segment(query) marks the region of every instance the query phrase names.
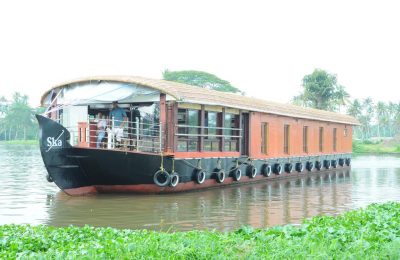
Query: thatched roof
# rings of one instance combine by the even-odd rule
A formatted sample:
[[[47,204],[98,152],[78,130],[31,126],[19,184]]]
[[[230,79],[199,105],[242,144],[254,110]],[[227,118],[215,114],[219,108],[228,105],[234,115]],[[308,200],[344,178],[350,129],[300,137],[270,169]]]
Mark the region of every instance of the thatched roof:
[[[350,116],[337,113],[280,103],[253,98],[248,97],[237,94],[215,91],[180,83],[162,80],[139,77],[123,76],[100,76],[80,79],[71,81],[55,86],[42,95],[41,102],[43,106],[45,98],[53,89],[60,88],[68,88],[70,84],[77,83],[82,83],[101,80],[108,81],[131,83],[155,89],[174,98],[179,102],[183,102],[212,105],[218,105],[252,111],[256,111],[285,116],[341,123],[355,125],[359,124],[358,120]]]

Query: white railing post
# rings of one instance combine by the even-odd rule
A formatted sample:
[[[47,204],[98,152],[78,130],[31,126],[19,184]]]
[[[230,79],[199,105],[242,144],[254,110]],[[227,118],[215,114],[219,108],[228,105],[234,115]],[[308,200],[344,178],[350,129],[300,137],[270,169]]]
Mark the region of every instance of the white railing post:
[[[159,126],[159,148],[161,154],[162,151],[162,123],[160,123]]]
[[[139,151],[139,118],[136,118],[136,150]]]
[[[112,123],[111,136],[111,140],[112,138],[111,143],[111,147],[114,148],[115,148],[115,135],[114,137],[115,131],[115,126],[114,117],[112,117]]]

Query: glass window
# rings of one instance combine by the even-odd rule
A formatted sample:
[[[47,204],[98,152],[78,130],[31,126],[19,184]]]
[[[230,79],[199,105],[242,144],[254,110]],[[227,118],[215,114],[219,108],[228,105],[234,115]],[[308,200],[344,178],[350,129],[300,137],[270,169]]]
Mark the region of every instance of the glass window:
[[[224,151],[237,151],[238,147],[237,144],[239,139],[231,136],[239,136],[240,132],[237,130],[233,130],[233,128],[237,128],[237,126],[238,116],[233,114],[226,113],[224,117],[224,128],[231,128],[229,129],[225,129],[223,130],[224,140]]]
[[[207,151],[220,151],[220,139],[222,138],[215,136],[220,134],[220,130],[216,128],[220,126],[218,122],[218,113],[216,112],[209,111],[205,111],[205,125],[204,132],[206,136],[205,135],[204,144],[204,150]]]
[[[217,124],[217,112],[206,112],[205,117],[206,115],[205,122],[205,126],[206,126],[205,131],[206,135],[211,135],[205,138],[212,139],[216,137],[212,135],[216,135],[217,135],[217,128],[216,130]]]
[[[177,121],[179,126],[178,129],[178,140],[177,151],[198,151],[199,137],[200,128],[199,127],[199,110],[182,109],[178,109]]]

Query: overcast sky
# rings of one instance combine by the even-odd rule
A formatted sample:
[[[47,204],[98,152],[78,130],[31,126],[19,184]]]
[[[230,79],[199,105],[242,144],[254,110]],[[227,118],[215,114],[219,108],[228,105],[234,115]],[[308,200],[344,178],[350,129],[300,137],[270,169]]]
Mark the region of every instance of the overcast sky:
[[[11,97],[13,92],[18,91],[29,95],[32,105],[38,105],[41,94],[53,85],[75,78],[98,75],[130,75],[160,78],[163,70],[200,70],[209,72],[229,81],[235,86],[245,91],[248,95],[281,102],[287,102],[300,91],[302,77],[319,67],[337,75],[339,83],[345,86],[352,97],[363,98],[370,96],[375,100],[400,102],[400,3],[396,1],[322,1],[216,1],[88,1],[15,1],[0,1],[0,96]]]

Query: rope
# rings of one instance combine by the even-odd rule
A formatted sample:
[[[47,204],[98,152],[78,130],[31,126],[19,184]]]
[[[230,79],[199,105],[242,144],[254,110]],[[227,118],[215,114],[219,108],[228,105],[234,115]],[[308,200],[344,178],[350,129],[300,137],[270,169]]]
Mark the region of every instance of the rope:
[[[166,170],[164,169],[163,160],[163,154],[161,150],[160,154],[161,158],[160,170],[162,171]]]

